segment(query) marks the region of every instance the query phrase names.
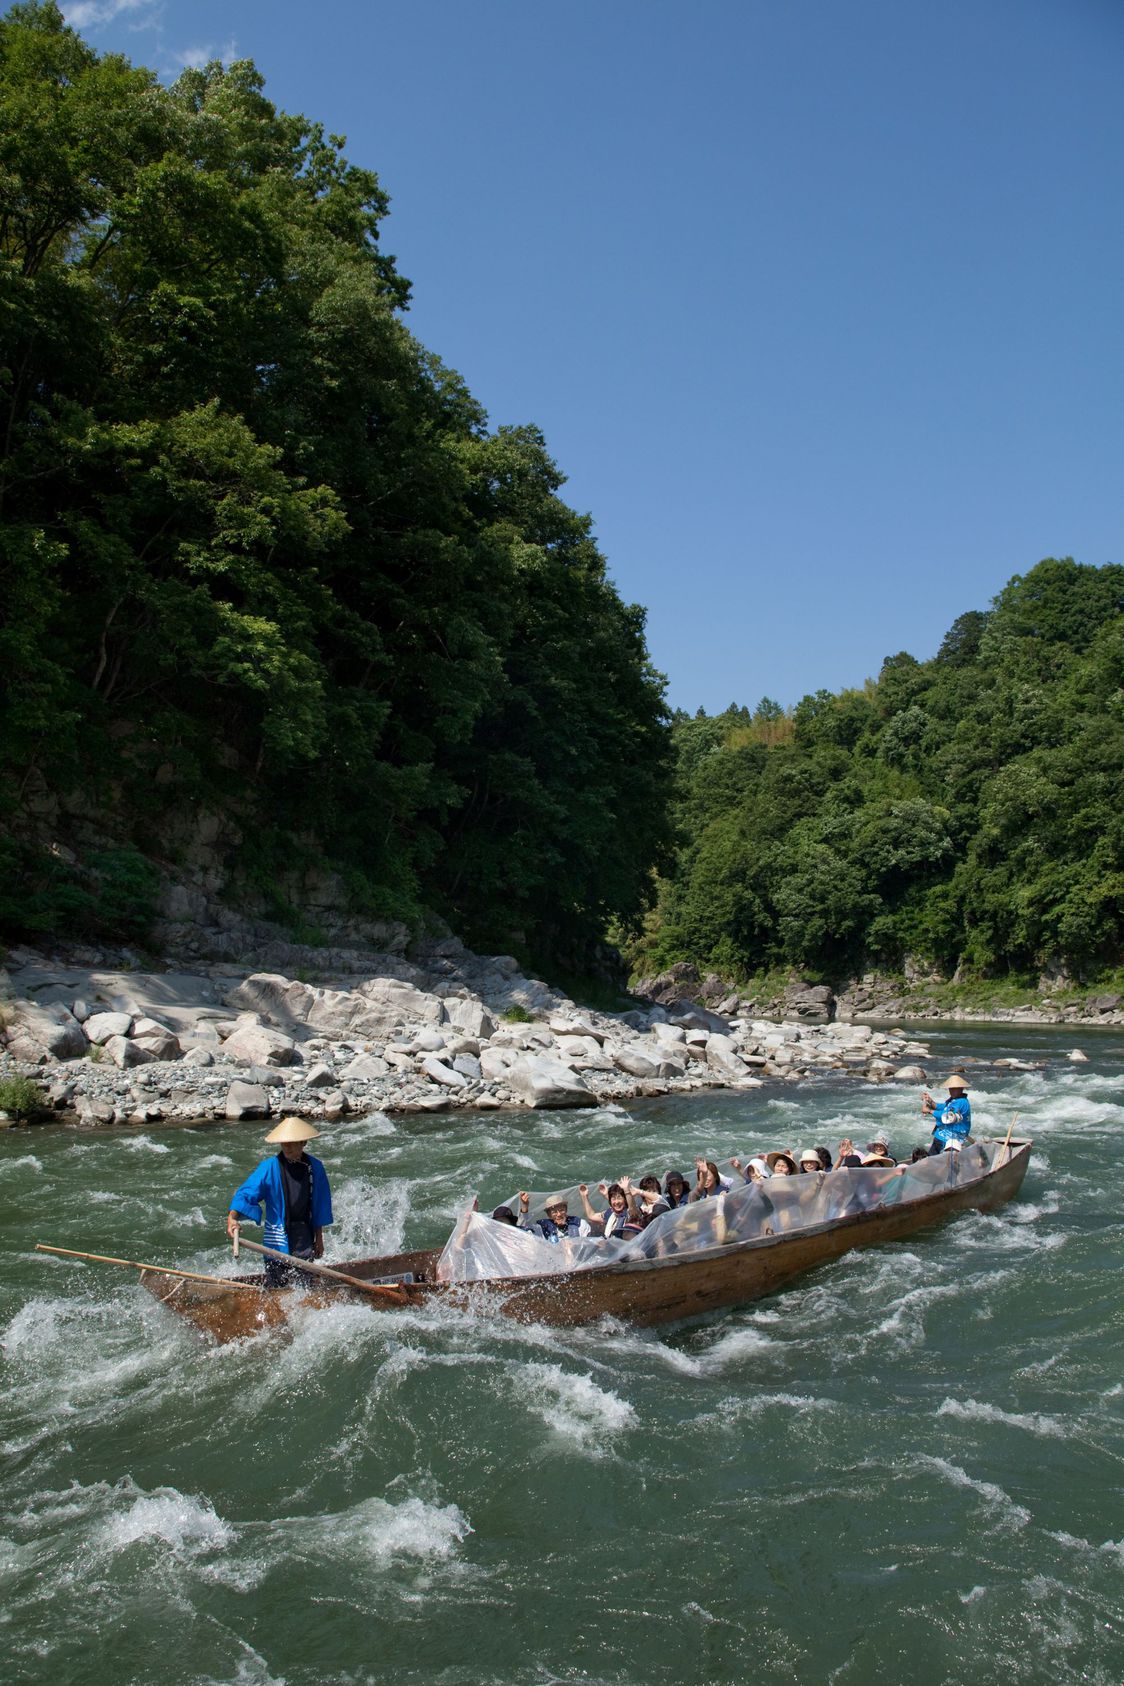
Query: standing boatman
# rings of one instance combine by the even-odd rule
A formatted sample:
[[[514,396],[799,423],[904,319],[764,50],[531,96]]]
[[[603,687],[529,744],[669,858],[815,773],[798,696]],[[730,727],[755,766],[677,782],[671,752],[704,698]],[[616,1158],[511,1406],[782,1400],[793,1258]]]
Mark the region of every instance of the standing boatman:
[[[945,1081],[949,1099],[938,1104],[926,1090],[922,1094],[922,1112],[933,1117],[933,1137],[929,1152],[934,1155],[950,1147],[958,1148],[969,1140],[971,1128],[971,1109],[967,1094],[967,1086],[961,1074],[954,1074]]]
[[[235,1239],[241,1221],[260,1222],[264,1206],[264,1244],[274,1250],[305,1259],[320,1258],[324,1252],[323,1229],[334,1222],[327,1174],[318,1159],[304,1152],[304,1143],[320,1134],[315,1127],[299,1117],[286,1117],[264,1138],[267,1142],[280,1144],[280,1152],[258,1165],[234,1194],[227,1216],[227,1235]],[[277,1260],[265,1259],[266,1286],[287,1286],[297,1273]]]

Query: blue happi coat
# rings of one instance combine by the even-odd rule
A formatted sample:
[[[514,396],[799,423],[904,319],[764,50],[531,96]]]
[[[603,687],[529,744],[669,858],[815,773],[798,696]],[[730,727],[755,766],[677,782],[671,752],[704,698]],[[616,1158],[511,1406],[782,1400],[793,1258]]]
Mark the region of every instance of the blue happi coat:
[[[290,1250],[285,1221],[286,1217],[283,1182],[279,1154],[258,1165],[237,1190],[231,1201],[230,1209],[252,1222],[262,1222],[261,1210],[264,1205],[264,1245],[287,1254]],[[328,1180],[322,1163],[313,1156],[305,1154],[311,1170],[310,1205],[310,1224],[313,1231],[332,1225],[333,1219]]]
[[[965,1140],[971,1133],[971,1113],[969,1100],[964,1096],[951,1099],[935,1107],[933,1114],[933,1140],[946,1144],[949,1140]]]

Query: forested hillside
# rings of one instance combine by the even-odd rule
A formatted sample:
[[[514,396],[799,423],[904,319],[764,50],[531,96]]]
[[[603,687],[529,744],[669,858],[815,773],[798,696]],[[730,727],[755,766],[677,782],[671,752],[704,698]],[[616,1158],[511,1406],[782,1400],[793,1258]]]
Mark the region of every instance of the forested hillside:
[[[15,5],[0,26],[0,918],[8,934],[111,924],[112,890],[144,883],[149,859],[173,869],[197,819],[239,881],[275,895],[300,863],[326,861],[344,874],[356,911],[409,918],[435,907],[470,938],[558,953],[640,911],[665,848],[668,727],[661,680],[647,662],[643,610],[620,601],[585,518],[559,498],[563,478],[534,426],[490,428],[472,394],[403,324],[410,289],[380,241],[388,201],[375,175],[346,161],[341,140],[272,106],[251,63],[186,71],[172,88],[118,57],[100,57],[64,26],[55,5]]]
[[[831,982],[872,966],[896,970],[910,957],[945,974],[1034,979],[1042,968],[1062,968],[1075,978],[1093,978],[1121,963],[1124,902],[1124,569],[1048,559],[1008,584],[989,611],[961,615],[930,662],[901,653],[884,661],[878,680],[861,689],[807,696],[790,712],[766,699],[754,713],[737,705],[718,717],[677,715],[679,859],[636,960],[647,972],[683,958],[741,977],[786,964]]]

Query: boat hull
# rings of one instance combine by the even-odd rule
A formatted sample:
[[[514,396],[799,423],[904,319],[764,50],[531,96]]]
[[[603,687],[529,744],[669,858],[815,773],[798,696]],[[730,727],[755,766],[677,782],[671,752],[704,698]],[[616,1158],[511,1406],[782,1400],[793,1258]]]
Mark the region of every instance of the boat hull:
[[[368,1279],[411,1272],[419,1279],[404,1285],[407,1306],[426,1307],[439,1302],[453,1309],[562,1327],[586,1324],[605,1316],[640,1325],[677,1322],[763,1297],[794,1278],[859,1248],[898,1241],[965,1211],[995,1211],[1018,1193],[1027,1168],[1032,1143],[1014,1141],[1002,1163],[968,1184],[937,1192],[907,1204],[882,1206],[822,1225],[684,1255],[640,1260],[554,1275],[445,1284],[433,1280],[438,1250],[347,1263],[348,1274]],[[337,1289],[264,1289],[256,1295],[221,1284],[176,1279],[146,1270],[140,1280],[157,1298],[220,1342],[242,1338],[285,1323],[292,1311],[338,1305],[341,1293],[379,1310],[397,1311],[397,1305]]]

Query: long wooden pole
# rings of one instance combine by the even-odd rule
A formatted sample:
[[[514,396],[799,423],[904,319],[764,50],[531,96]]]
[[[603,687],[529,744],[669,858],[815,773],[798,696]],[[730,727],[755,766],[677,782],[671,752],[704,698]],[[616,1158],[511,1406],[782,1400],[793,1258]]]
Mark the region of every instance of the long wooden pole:
[[[1016,1112],[1013,1116],[1009,1125],[1006,1137],[1002,1146],[1002,1150],[1009,1158],[1009,1146],[1014,1126],[1020,1117],[1020,1113]]]
[[[314,1276],[329,1279],[355,1290],[387,1299],[390,1303],[401,1304],[409,1303],[403,1289],[381,1284],[373,1284],[318,1263],[272,1249],[251,1241],[242,1235],[240,1245],[265,1257],[296,1268]]]
[[[261,1292],[258,1285],[191,1271],[64,1248],[37,1243],[35,1250],[57,1255],[73,1257],[88,1261],[99,1262],[186,1279],[206,1282],[237,1289]]]

